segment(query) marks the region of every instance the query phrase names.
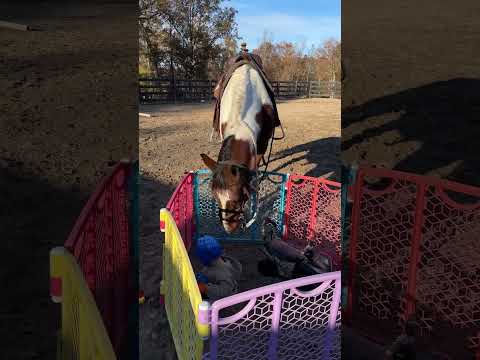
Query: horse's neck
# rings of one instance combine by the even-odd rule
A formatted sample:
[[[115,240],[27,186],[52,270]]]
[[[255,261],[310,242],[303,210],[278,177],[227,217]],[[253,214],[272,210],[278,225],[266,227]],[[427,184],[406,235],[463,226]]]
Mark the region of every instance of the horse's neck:
[[[257,120],[257,116],[261,113],[263,104],[271,104],[271,100],[266,89],[260,74],[249,65],[243,65],[235,70],[226,87],[221,100],[220,113],[220,126],[222,139],[226,138],[232,134],[238,139],[246,140],[252,143],[256,150],[256,144],[261,132],[261,126]]]
[[[233,137],[235,138],[226,145],[224,145],[230,147],[224,151],[229,156],[220,156],[218,160],[221,161],[230,161],[234,163],[247,166],[251,170],[256,170],[259,162],[258,157],[256,153],[255,148],[250,141],[240,138]]]

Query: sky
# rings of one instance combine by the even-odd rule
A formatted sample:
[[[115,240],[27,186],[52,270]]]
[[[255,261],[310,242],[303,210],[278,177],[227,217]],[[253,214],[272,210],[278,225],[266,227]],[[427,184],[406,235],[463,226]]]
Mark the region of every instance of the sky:
[[[305,42],[307,49],[314,45],[319,46],[327,39],[332,37],[340,41],[341,37],[341,0],[232,0],[223,2],[227,6],[231,6],[239,10],[236,17],[239,35],[243,39],[239,42],[246,41],[248,49],[254,49],[260,42],[266,30],[269,34],[270,38],[275,42],[287,41],[300,43]]]

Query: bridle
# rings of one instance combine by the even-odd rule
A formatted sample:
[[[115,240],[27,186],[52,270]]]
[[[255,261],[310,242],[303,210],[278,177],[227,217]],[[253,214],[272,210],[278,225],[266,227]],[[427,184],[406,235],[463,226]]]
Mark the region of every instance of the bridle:
[[[243,210],[226,209],[222,208],[219,207],[218,212],[218,213],[220,220],[229,223],[240,221],[241,225],[245,220],[245,215]],[[242,199],[240,201],[240,209],[243,209],[247,201],[245,196],[242,195]],[[236,218],[235,220],[235,215],[238,215],[238,221]],[[223,217],[225,213],[226,217]]]
[[[252,217],[248,222],[246,221],[245,206],[250,197],[244,193],[244,189],[245,185],[244,184],[241,193],[239,210],[233,209],[218,208],[218,215],[221,222],[225,221],[228,223],[239,222],[242,229],[248,228],[255,222],[257,214],[257,210]],[[258,177],[258,170],[254,170],[255,174],[250,182],[247,186],[248,193],[251,194],[258,191],[259,182],[257,181]],[[251,173],[251,171],[246,165],[242,164],[229,160],[219,161],[218,164],[221,165],[229,165],[244,169]],[[256,203],[255,210],[258,206]]]

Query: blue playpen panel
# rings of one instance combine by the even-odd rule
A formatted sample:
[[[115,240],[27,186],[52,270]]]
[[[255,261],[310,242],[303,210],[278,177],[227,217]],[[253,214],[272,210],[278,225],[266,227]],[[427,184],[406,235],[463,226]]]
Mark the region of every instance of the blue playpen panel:
[[[263,181],[260,183],[259,190],[254,196],[259,196],[258,203],[259,208],[257,218],[255,222],[250,228],[230,235],[225,232],[218,218],[218,206],[215,199],[211,196],[211,172],[208,170],[200,170],[195,173],[194,190],[194,205],[196,229],[196,239],[204,235],[210,235],[216,237],[220,242],[227,243],[241,243],[258,244],[262,243],[261,234],[261,224],[265,218],[269,218],[273,220],[277,226],[278,235],[282,235],[284,217],[285,197],[285,191],[288,175],[278,173],[268,172]],[[249,212],[253,213],[256,210],[252,207]],[[255,206],[255,200],[251,206]]]

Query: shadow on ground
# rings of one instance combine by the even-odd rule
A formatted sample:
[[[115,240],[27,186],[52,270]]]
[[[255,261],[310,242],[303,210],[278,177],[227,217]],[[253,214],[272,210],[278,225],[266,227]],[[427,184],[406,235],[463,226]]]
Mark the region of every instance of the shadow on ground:
[[[164,307],[160,305],[159,287],[162,276],[162,235],[159,229],[159,213],[161,208],[165,207],[175,189],[171,186],[160,182],[144,174],[140,174],[140,232],[139,251],[140,257],[139,261],[140,267],[140,289],[145,292],[146,301],[140,308],[140,358],[148,360],[160,359],[171,360],[176,359],[174,345]]]
[[[49,291],[49,251],[56,246],[62,246],[67,238],[88,197],[89,194],[59,189],[36,178],[23,178],[15,176],[4,169],[0,169],[0,188],[2,203],[0,210],[0,221],[2,225],[2,236],[0,256],[1,262],[0,282],[4,291],[0,297],[1,319],[0,336],[2,340],[2,359],[32,359],[36,358],[55,359],[57,332],[60,327],[60,305],[51,302]]]
[[[303,175],[315,177],[319,177],[327,175],[330,180],[336,181],[340,181],[340,137],[330,137],[316,140],[306,143],[278,152],[276,156],[272,157],[271,162],[281,160],[292,155],[292,159],[278,166],[269,168],[273,171],[284,172],[286,168],[290,165],[297,162],[306,162],[315,166]]]
[[[361,105],[348,108],[342,111],[342,133],[353,133],[342,140],[342,157],[360,162],[364,161],[374,165],[378,158],[390,151],[393,146],[409,142],[420,142],[419,148],[406,154],[390,153],[389,167],[399,170],[421,174],[431,173],[443,168],[438,175],[463,183],[480,186],[480,160],[477,146],[480,135],[480,79],[457,78],[452,80],[436,82],[372,100]],[[398,112],[397,118],[375,126],[372,117],[387,116]],[[400,135],[400,139],[393,141],[387,141],[387,132],[397,131]]]

